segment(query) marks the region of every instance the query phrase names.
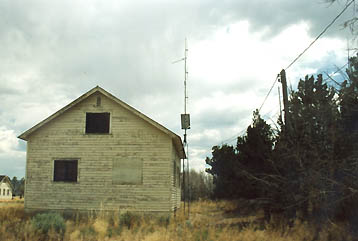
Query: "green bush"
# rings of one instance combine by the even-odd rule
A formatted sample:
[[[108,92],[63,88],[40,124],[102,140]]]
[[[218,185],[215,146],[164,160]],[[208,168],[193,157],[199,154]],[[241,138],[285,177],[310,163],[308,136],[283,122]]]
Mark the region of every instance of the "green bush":
[[[158,220],[158,225],[162,226],[167,228],[170,222],[170,216],[160,216]]]
[[[120,217],[119,222],[120,220],[120,225],[123,226],[121,225],[125,226],[129,229],[131,228],[134,217],[130,212],[126,212],[120,215]]]
[[[204,241],[208,240],[209,236],[209,234],[208,229],[204,229],[206,230],[198,230],[195,235],[195,240],[198,241]]]
[[[44,213],[35,215],[31,220],[33,225],[36,229],[41,231],[42,233],[47,234],[50,229],[54,230],[55,231],[60,234],[64,234],[66,226],[65,227],[65,222],[63,218],[60,214],[52,212],[48,213]]]
[[[112,226],[108,227],[107,232],[107,236],[110,237],[115,236],[119,236],[122,232],[123,226],[121,225],[117,225],[119,226]]]
[[[97,233],[93,227],[91,226],[86,226],[80,229],[80,233],[82,238],[82,240],[93,241],[91,240],[96,240],[96,237]]]

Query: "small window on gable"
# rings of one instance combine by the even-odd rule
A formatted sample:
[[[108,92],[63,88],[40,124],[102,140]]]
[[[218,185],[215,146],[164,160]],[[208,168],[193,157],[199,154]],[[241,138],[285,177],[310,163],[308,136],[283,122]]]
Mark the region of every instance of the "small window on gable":
[[[110,113],[106,112],[102,113],[86,113],[86,130],[85,128],[86,133],[100,134],[103,133],[109,133],[110,121]]]
[[[77,182],[78,168],[78,160],[55,160],[54,163],[54,181],[57,182]]]
[[[101,106],[101,97],[99,96],[97,96],[96,102],[96,106],[99,107]]]
[[[8,197],[10,194],[10,190],[8,188],[7,193]]]

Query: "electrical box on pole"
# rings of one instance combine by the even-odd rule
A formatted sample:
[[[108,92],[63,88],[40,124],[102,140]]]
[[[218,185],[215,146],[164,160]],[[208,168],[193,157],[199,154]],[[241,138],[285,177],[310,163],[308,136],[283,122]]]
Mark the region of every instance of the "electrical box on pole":
[[[181,114],[181,129],[187,130],[185,129],[190,129],[190,115],[188,114]]]

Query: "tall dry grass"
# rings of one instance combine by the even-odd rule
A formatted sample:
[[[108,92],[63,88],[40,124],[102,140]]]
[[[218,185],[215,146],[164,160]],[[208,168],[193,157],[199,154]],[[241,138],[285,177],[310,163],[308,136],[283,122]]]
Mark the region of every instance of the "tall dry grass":
[[[80,241],[101,240],[144,240],[148,241],[165,240],[193,240],[197,241],[212,240],[237,240],[254,241],[275,240],[279,241],[324,240],[353,240],[346,231],[343,224],[328,223],[319,229],[309,223],[296,220],[290,229],[285,223],[280,223],[280,219],[273,219],[267,223],[263,223],[261,212],[255,215],[241,214],[236,202],[221,201],[217,202],[209,201],[202,201],[191,204],[190,209],[190,220],[183,213],[183,209],[177,211],[176,217],[169,216],[138,215],[130,213],[107,213],[101,212],[84,215],[76,215],[65,218],[65,231],[62,235],[52,230],[44,234],[33,225],[34,216],[26,215],[22,203],[0,207],[0,240],[23,240],[27,241],[40,240],[76,240]]]

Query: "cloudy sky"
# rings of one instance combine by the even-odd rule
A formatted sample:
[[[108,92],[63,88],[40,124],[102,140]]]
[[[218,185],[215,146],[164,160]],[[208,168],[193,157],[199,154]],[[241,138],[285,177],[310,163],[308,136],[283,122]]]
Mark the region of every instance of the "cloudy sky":
[[[205,168],[205,157],[210,156],[211,146],[227,142],[234,145],[236,136],[250,124],[253,111],[261,105],[277,74],[291,62],[323,29],[344,7],[346,0],[330,5],[323,0],[226,0],[222,1],[210,0],[187,1],[153,0],[140,1],[114,0],[40,1],[0,0],[0,174],[21,177],[25,176],[26,141],[18,140],[17,136],[97,85],[102,87],[130,105],[182,136],[180,125],[180,115],[183,111],[183,96],[184,62],[171,63],[184,56],[184,39],[188,38],[188,92],[189,96],[188,109],[191,115],[191,129],[188,133],[190,165],[200,171]],[[347,62],[347,41],[352,45],[350,31],[342,28],[343,22],[355,15],[353,4],[311,49],[287,71],[288,82],[294,88],[298,80],[306,75],[324,72],[331,73]],[[270,124],[277,119],[279,106],[276,86],[260,112]],[[336,74],[335,78],[343,77]]]

